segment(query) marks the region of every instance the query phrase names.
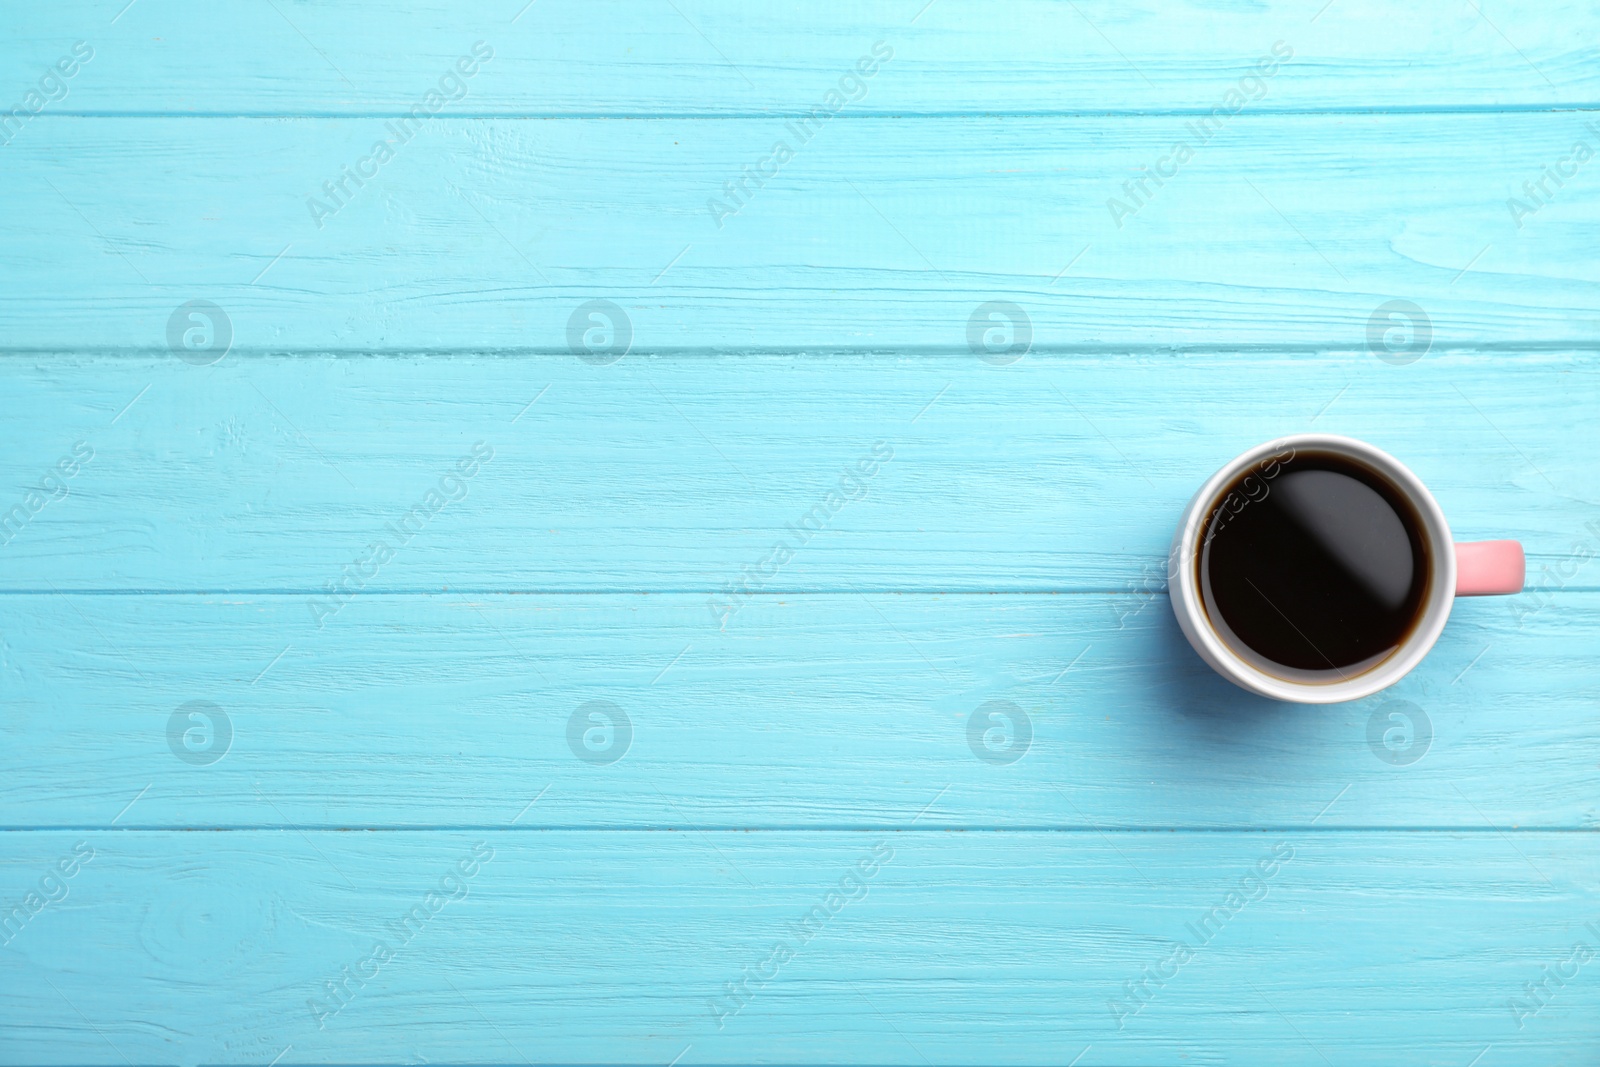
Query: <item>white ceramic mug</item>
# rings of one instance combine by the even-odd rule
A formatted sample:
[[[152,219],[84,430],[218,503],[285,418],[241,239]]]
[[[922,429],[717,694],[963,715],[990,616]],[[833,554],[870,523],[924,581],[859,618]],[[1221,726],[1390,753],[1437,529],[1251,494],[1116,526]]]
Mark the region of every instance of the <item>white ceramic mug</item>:
[[[1456,596],[1511,594],[1523,589],[1526,558],[1518,541],[1455,543],[1441,509],[1423,483],[1398,460],[1369,444],[1351,438],[1324,434],[1297,434],[1266,443],[1242,453],[1209,478],[1188,503],[1172,543],[1168,568],[1170,600],[1181,628],[1196,651],[1218,673],[1246,690],[1283,701],[1323,704],[1359,699],[1394,684],[1420,662],[1441,634]],[[1220,637],[1208,614],[1197,569],[1202,539],[1219,509],[1240,510],[1254,497],[1224,490],[1253,472],[1263,497],[1282,464],[1302,451],[1342,456],[1374,472],[1409,501],[1419,519],[1430,569],[1419,620],[1397,648],[1377,664],[1335,681],[1300,681],[1266,672],[1236,653]]]

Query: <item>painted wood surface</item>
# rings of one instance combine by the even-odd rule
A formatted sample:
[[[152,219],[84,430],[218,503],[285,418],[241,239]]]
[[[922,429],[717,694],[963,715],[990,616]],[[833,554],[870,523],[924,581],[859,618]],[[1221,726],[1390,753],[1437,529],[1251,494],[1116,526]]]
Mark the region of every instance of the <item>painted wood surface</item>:
[[[0,302],[0,325],[8,349],[166,349],[168,322],[179,304],[203,298],[224,308],[240,351],[568,350],[568,325],[582,303],[605,298],[626,310],[635,350],[968,350],[967,324],[982,303],[1004,299],[1024,308],[1036,347],[1092,350],[1237,345],[1366,351],[1374,312],[1393,299],[1419,305],[1436,348],[1584,346],[1600,333],[1600,281],[1590,252],[1600,225],[1600,163],[1574,163],[1576,143],[1600,152],[1600,111],[1236,116],[1201,144],[1191,116],[949,117],[832,120],[803,142],[783,119],[462,119],[443,113],[402,143],[391,119],[58,118],[34,121],[6,147],[14,209],[0,217],[0,246],[11,283]],[[1558,188],[1543,173],[1560,162],[1577,174]],[[1539,207],[1522,185],[1543,180],[1550,197]],[[378,174],[358,188],[344,168]],[[774,146],[782,141],[794,155],[780,168]],[[108,183],[118,187],[114,205],[98,200]]]
[[[1593,4],[1149,3],[942,0],[765,7],[725,2],[69,3],[0,9],[0,668],[0,1064],[1162,1064],[1588,1065],[1600,1047],[1598,782],[1600,327],[1600,78]],[[1175,630],[1161,567],[1174,516],[1205,475],[1248,445],[1307,428],[1353,434],[1395,453],[1435,490],[1458,538],[1520,537],[1530,553],[1529,593],[1461,603],[1428,661],[1387,694],[1337,708],[1295,709],[1249,698],[1206,671]]]
[[[757,597],[719,628],[704,595],[360,595],[317,629],[304,596],[12,596],[5,654],[10,742],[0,757],[0,824],[20,828],[101,826],[137,793],[141,802],[117,824],[135,827],[493,827],[548,788],[519,824],[532,827],[852,828],[897,825],[925,808],[922,823],[941,828],[1342,828],[1593,829],[1600,821],[1593,781],[1600,762],[1600,669],[1588,631],[1600,614],[1600,594],[1567,594],[1545,608],[1515,614],[1493,599],[1462,602],[1427,663],[1391,691],[1319,713],[1251,697],[1211,674],[1185,644],[1164,595],[822,594]]]
[[[476,5],[420,0],[400,6],[363,0],[333,6],[286,0],[265,4],[110,4],[74,0],[0,11],[0,60],[24,81],[81,38],[96,55],[54,108],[70,113],[313,114],[405,110],[480,39],[495,52],[452,107],[480,114],[718,115],[808,111],[880,39],[896,51],[889,72],[851,107],[894,115],[1209,109],[1280,39],[1293,50],[1300,67],[1253,104],[1263,109],[1547,108],[1596,101],[1600,78],[1592,61],[1597,35],[1591,5],[1572,0],[1533,5],[1470,4],[1433,0],[1392,7],[1341,0],[1269,0],[1251,5],[1095,0],[828,0],[791,9],[720,0],[674,4],[505,0]]]
[[[1172,524],[1204,476],[1247,447],[1286,433],[1320,429],[1369,439],[1402,459],[1434,489],[1459,540],[1522,537],[1543,588],[1600,588],[1600,566],[1580,556],[1600,539],[1600,488],[1592,459],[1600,445],[1600,364],[1593,352],[1434,354],[1404,367],[1349,353],[1033,354],[1001,367],[969,354],[631,355],[607,367],[564,356],[450,354],[399,358],[237,357],[199,368],[167,356],[9,356],[0,413],[0,483],[10,491],[1,516],[81,441],[95,456],[0,551],[0,590],[315,591],[331,583],[377,591],[705,592],[888,591],[1129,592],[1162,588]],[[400,546],[395,526],[447,477],[448,503]],[[397,542],[393,560],[345,575],[370,544]],[[469,480],[455,477],[456,465],[479,441],[494,453]],[[824,523],[813,511],[833,491],[850,497]],[[774,572],[773,547],[782,540],[795,550]]]
[[[1429,834],[1280,832],[1212,833],[929,833],[910,828],[863,832],[435,832],[41,833],[21,835],[0,869],[5,902],[22,897],[61,862],[75,871],[0,953],[9,1059],[55,1063],[461,1062],[591,1063],[599,1047],[611,1062],[958,1063],[1373,1063],[1585,1063],[1572,1053],[1600,1041],[1590,976],[1596,962],[1575,962],[1575,946],[1600,946],[1600,857],[1589,834]],[[1546,980],[1547,969],[1571,975],[1529,1011],[1525,984]]]

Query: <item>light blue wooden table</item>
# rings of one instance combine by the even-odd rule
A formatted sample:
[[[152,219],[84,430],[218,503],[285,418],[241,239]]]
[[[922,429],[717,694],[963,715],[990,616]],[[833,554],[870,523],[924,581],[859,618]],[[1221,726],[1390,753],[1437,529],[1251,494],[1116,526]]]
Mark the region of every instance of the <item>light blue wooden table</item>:
[[[0,1063],[171,1064],[1573,1065],[1600,1055],[1600,260],[1600,12],[1581,2],[834,0],[790,7],[714,0],[68,1],[0,9],[0,716]],[[1392,691],[1351,705],[1300,709],[1250,698],[1209,673],[1180,637],[1165,597],[1162,558],[1180,507],[1205,475],[1250,444],[1307,428],[1362,436],[1404,460],[1433,487],[1460,539],[1519,537],[1530,552],[1528,593],[1461,604],[1427,663]]]

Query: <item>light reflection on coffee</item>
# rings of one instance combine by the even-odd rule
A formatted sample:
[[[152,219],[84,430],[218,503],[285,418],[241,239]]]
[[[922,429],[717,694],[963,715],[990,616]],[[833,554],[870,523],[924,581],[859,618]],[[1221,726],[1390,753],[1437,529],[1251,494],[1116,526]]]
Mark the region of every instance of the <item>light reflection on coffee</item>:
[[[1431,569],[1420,517],[1400,491],[1368,467],[1332,453],[1290,451],[1266,470],[1248,472],[1223,489],[1201,535],[1196,575],[1208,620],[1233,652],[1265,672],[1298,682],[1338,682],[1378,665],[1401,646],[1423,616]]]

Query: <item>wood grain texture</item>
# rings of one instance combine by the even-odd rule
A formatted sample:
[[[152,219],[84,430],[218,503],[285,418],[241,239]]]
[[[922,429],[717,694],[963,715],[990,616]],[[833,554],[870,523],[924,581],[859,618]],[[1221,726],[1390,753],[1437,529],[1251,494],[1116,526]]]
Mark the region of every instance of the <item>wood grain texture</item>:
[[[726,591],[741,582],[764,591],[1128,591],[1162,587],[1171,529],[1193,489],[1233,454],[1285,433],[1324,429],[1370,440],[1408,463],[1435,492],[1459,540],[1521,537],[1533,560],[1533,585],[1596,589],[1600,577],[1574,550],[1599,538],[1600,488],[1591,458],[1600,446],[1600,365],[1593,353],[1441,354],[1398,368],[1372,357],[1261,353],[1031,355],[1007,367],[954,355],[633,355],[606,367],[571,357],[454,356],[371,359],[230,356],[208,368],[166,357],[8,357],[0,408],[0,516],[81,440],[95,457],[0,550],[0,590],[321,591],[426,496],[480,440],[495,456],[361,588],[371,591]],[[773,574],[772,549],[842,485],[853,496]],[[858,491],[844,480],[876,446],[893,450]]]
[[[725,0],[216,4],[72,0],[0,9],[0,886],[0,1064],[1073,1064],[1077,1067],[1326,1064],[1580,1067],[1600,1050],[1597,774],[1600,325],[1600,73],[1592,3],[837,0],[780,9]],[[1307,428],[1352,434],[1393,452],[1434,489],[1459,539],[1519,537],[1529,549],[1529,593],[1461,603],[1427,662],[1389,693],[1337,708],[1294,708],[1252,699],[1206,670],[1177,633],[1162,587],[1170,526],[1200,480],[1246,446]],[[94,55],[60,83],[47,74],[79,42]],[[879,42],[882,56],[860,86],[843,77]],[[189,348],[224,325],[228,354]],[[174,312],[195,299],[221,306],[207,321]],[[368,974],[376,939],[399,952]],[[594,358],[627,333],[623,359]]]
[[[624,0],[516,0],[474,5],[425,0],[398,7],[366,0],[333,6],[278,0],[271,4],[139,3],[112,22],[120,6],[76,0],[0,12],[0,58],[21,88],[77,38],[92,42],[96,55],[58,108],[99,113],[318,113],[404,109],[478,39],[489,42],[496,54],[457,105],[475,112],[523,114],[741,114],[808,110],[879,39],[895,47],[891,69],[856,106],[898,114],[1210,109],[1277,39],[1294,48],[1297,66],[1258,103],[1265,108],[1374,108],[1545,107],[1600,100],[1600,81],[1591,59],[1597,42],[1592,7],[1574,0],[1508,7],[1426,0],[1401,7],[1343,0],[1271,0],[1246,7],[1197,3],[1018,0],[829,0],[792,9],[714,0],[661,4]]]
[[[0,868],[5,902],[21,897],[75,845],[94,854],[0,954],[7,1057],[39,1064],[265,1062],[591,1062],[598,1047],[609,1062],[788,1063],[1088,1064],[1433,1063],[1506,1063],[1581,1064],[1571,1053],[1600,1039],[1591,967],[1571,963],[1575,944],[1598,945],[1600,853],[1589,834],[1431,835],[1425,848],[1398,834],[933,833],[902,830],[848,833],[58,833],[18,835]],[[1510,1003],[1552,966],[1572,975],[1521,1021]],[[1150,992],[1143,1010],[1117,1018],[1135,980]],[[754,993],[733,1014],[727,985],[744,979]],[[326,992],[328,981],[344,983],[343,1007]],[[1194,948],[1187,962],[1173,963],[1178,941]],[[372,960],[379,941],[393,958]]]
[[[115,825],[141,827],[502,827],[536,797],[517,823],[526,827],[848,828],[898,825],[922,812],[923,825],[954,828],[1339,828],[1594,829],[1600,822],[1593,785],[1600,762],[1600,667],[1591,652],[1600,594],[1561,594],[1543,610],[1514,615],[1502,600],[1463,601],[1427,662],[1385,694],[1320,712],[1253,698],[1211,674],[1182,638],[1164,595],[940,596],[870,594],[756,597],[720,630],[704,596],[358,596],[318,630],[303,596],[167,597],[8,596],[3,664],[9,741],[0,759],[0,826],[107,827],[134,795],[140,802]],[[608,727],[582,710],[598,699],[620,709],[627,730],[573,742],[569,725]],[[210,701],[229,725],[211,734],[182,709]],[[179,758],[173,733],[197,728],[190,745],[206,763]]]
[[[206,298],[227,310],[239,350],[353,352],[477,348],[568,352],[567,323],[582,302],[607,298],[628,311],[635,350],[968,350],[967,323],[982,302],[1006,299],[1026,309],[1036,347],[1078,350],[1236,345],[1365,351],[1374,312],[1393,299],[1423,308],[1435,348],[1591,346],[1600,334],[1600,281],[1589,253],[1600,230],[1600,163],[1572,163],[1576,142],[1600,151],[1596,112],[1239,116],[1201,145],[1184,116],[876,119],[828,123],[803,144],[782,119],[536,120],[433,118],[361,187],[323,190],[393,137],[391,119],[37,119],[8,149],[5,187],[13,208],[0,217],[0,265],[12,280],[0,301],[0,329],[7,349],[166,349],[168,319],[182,302]],[[1180,138],[1195,155],[1147,198],[1124,189],[1150,167],[1171,170]],[[796,154],[762,186],[744,176],[782,141]],[[1544,179],[1550,202],[1519,218],[1507,201]],[[1565,158],[1576,175],[1557,188],[1542,173]]]

